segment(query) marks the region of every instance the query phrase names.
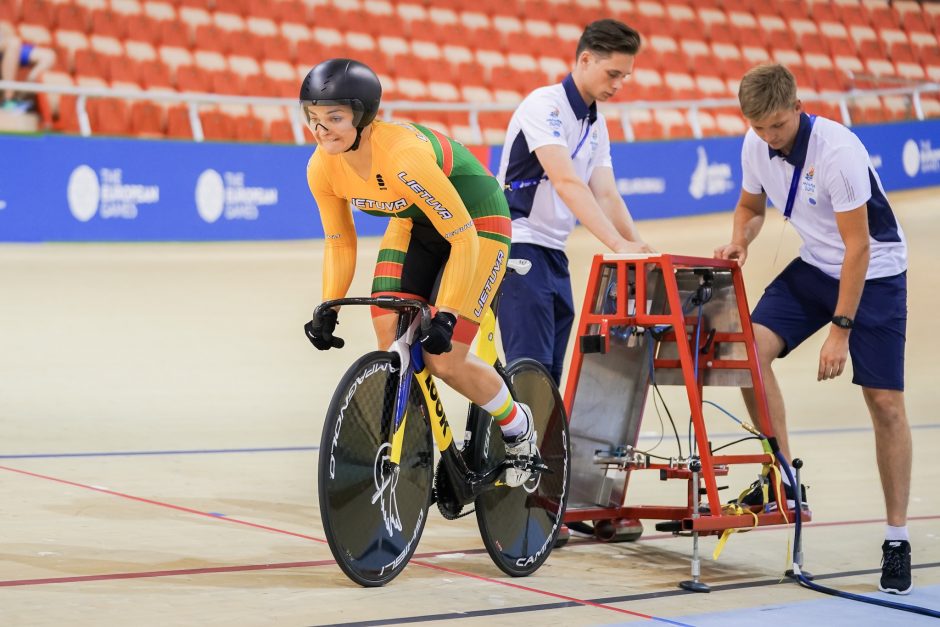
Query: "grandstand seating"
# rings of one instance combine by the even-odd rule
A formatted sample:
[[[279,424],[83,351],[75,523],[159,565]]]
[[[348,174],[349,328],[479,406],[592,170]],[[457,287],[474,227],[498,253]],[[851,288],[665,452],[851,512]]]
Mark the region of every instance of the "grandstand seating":
[[[645,40],[634,75],[616,99],[620,102],[734,97],[740,75],[753,64],[770,59],[783,62],[795,72],[803,95],[873,85],[858,74],[881,75],[890,85],[940,80],[940,4],[898,0],[554,0],[237,0],[4,0],[0,5],[0,18],[12,22],[24,40],[56,49],[59,61],[44,79],[53,84],[101,85],[119,88],[287,97],[295,97],[300,80],[315,63],[330,56],[350,56],[368,62],[382,78],[386,99],[515,103],[535,87],[557,81],[568,71],[583,24],[602,17],[616,17],[638,28]],[[92,99],[87,109],[95,134],[191,137],[190,120],[185,106],[141,101],[118,102]],[[292,141],[290,121],[285,107],[205,106],[199,110],[206,138],[252,141]],[[691,131],[686,110],[631,111],[629,117],[636,139],[651,139],[688,136]],[[854,122],[875,122],[912,116],[908,99],[871,97],[855,101],[850,108]],[[428,123],[465,141],[475,141],[465,112],[399,112],[396,117]],[[44,97],[39,105],[46,124],[56,129],[74,133],[78,127],[73,97]],[[704,134],[740,134],[746,127],[734,107],[707,111],[698,120]],[[484,141],[498,143],[505,130],[508,114],[480,114]],[[834,103],[809,103],[809,110],[839,118]],[[609,118],[612,139],[625,137],[619,113]],[[924,111],[937,116],[940,99],[924,96]]]

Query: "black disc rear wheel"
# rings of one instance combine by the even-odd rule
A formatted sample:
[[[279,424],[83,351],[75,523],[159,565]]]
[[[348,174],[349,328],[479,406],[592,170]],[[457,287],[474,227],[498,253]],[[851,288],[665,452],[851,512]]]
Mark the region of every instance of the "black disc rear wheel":
[[[399,574],[415,551],[428,515],[433,473],[432,437],[421,392],[414,380],[410,382],[401,460],[396,472],[388,462],[390,429],[399,374],[398,357],[388,352],[373,352],[359,359],[345,374],[334,394],[325,420],[320,448],[319,473],[319,506],[324,529],[333,555],[341,569],[354,581],[364,586],[382,586]]]
[[[538,436],[538,448],[543,462],[549,471],[540,473],[521,486],[514,488],[499,486],[480,495],[476,501],[476,514],[484,545],[498,568],[512,576],[526,576],[538,569],[547,558],[553,547],[562,524],[562,518],[568,494],[570,477],[567,419],[562,398],[550,375],[540,363],[530,359],[515,360],[506,369],[517,401],[523,402],[531,408]],[[476,422],[474,453],[475,468],[485,471],[502,463],[506,454],[499,426],[489,414],[474,406]]]

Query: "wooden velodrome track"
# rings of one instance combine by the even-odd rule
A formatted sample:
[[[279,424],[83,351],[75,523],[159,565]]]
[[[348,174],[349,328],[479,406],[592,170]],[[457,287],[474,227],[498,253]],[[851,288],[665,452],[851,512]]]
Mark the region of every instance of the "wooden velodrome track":
[[[932,624],[930,619],[818,595],[779,578],[786,564],[788,529],[772,528],[733,535],[718,562],[711,559],[715,538],[703,539],[703,578],[715,591],[699,596],[675,588],[689,573],[690,540],[656,533],[648,521],[644,538],[633,544],[602,544],[577,536],[530,579],[510,580],[493,567],[480,542],[473,516],[449,523],[434,511],[412,564],[386,588],[366,590],[351,584],[334,564],[322,533],[316,494],[317,444],[331,391],[348,364],[374,344],[366,312],[344,311],[338,333],[348,341],[344,350],[318,353],[303,338],[301,328],[320,295],[321,242],[284,243],[0,245],[0,486],[0,625],[347,625],[408,623],[589,625],[640,622],[693,625],[899,625]],[[807,461],[804,476],[815,518],[805,533],[806,566],[826,583],[852,592],[875,594],[884,517],[870,425],[860,394],[847,375],[831,383],[815,382],[818,336],[777,366],[788,402],[793,449]],[[936,201],[940,189],[893,194],[892,200],[911,244],[907,397],[915,450],[910,526],[914,551],[915,593],[901,600],[940,609],[940,481],[937,374],[940,247]],[[642,235],[660,251],[705,256],[730,234],[730,214],[641,223]],[[752,305],[768,280],[796,254],[797,237],[773,212],[744,269]],[[632,482],[628,502],[681,502],[685,483],[663,484],[652,479]],[[569,246],[576,302],[580,303],[595,242],[579,230]],[[378,240],[366,238],[360,245],[360,271],[351,292],[366,293]],[[727,417],[709,414],[709,431],[717,443],[744,436]],[[706,396],[743,415],[743,404],[733,389],[708,388]],[[687,417],[678,388],[663,390],[684,434]],[[661,427],[648,411],[641,441],[655,444]],[[753,480],[749,469],[728,477],[729,495]],[[459,434],[463,403],[451,393],[447,406]],[[671,451],[668,434],[659,451]]]

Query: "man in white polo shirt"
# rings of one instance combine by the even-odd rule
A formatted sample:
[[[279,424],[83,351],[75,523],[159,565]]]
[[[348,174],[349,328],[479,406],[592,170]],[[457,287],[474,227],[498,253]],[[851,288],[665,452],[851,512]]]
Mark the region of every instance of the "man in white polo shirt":
[[[743,182],[741,196],[736,209],[731,243],[716,249],[715,257],[745,262],[748,248],[763,224],[767,199],[783,212],[803,240],[799,255],[767,288],[751,315],[773,430],[785,459],[790,459],[783,398],[771,366],[824,326],[828,332],[819,357],[817,380],[838,378],[851,355],[855,384],[860,385],[874,425],[877,459],[887,511],[880,590],[903,595],[911,590],[910,544],[906,523],[911,471],[911,437],[904,404],[904,353],[907,310],[906,297],[907,248],[905,236],[888,203],[881,182],[860,139],[840,123],[803,113],[793,76],[782,64],[761,65],[744,74],[739,91],[740,109],[751,125],[742,148]],[[746,505],[763,505],[765,492],[759,482],[740,500]],[[745,397],[753,419],[755,405],[752,391]],[[786,482],[787,499],[795,500],[795,490]]]
[[[623,253],[651,251],[639,235],[616,184],[612,169],[609,139],[604,117],[598,113],[596,103],[615,96],[633,70],[634,58],[640,47],[640,36],[635,30],[616,20],[606,19],[590,23],[582,34],[577,47],[575,68],[561,83],[536,89],[521,103],[510,120],[497,177],[504,186],[512,218],[511,258],[531,260],[532,268],[526,276],[506,275],[498,312],[503,347],[508,361],[521,357],[532,357],[544,365],[560,385],[565,353],[574,313],[567,258],[564,252],[567,239],[578,220],[610,250]]]

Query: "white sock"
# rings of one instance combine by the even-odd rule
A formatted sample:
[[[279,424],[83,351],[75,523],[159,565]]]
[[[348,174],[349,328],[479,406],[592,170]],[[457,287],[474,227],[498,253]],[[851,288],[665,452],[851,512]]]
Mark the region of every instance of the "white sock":
[[[512,438],[524,432],[528,426],[525,415],[519,410],[511,397],[508,387],[503,382],[499,391],[495,397],[480,407],[491,414],[497,421],[501,429],[504,438]]]
[[[901,526],[896,526],[886,525],[886,530],[885,537],[886,541],[909,541],[909,534],[907,525]]]

